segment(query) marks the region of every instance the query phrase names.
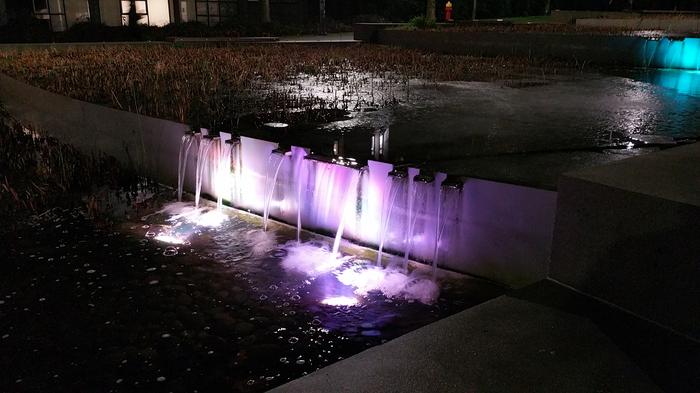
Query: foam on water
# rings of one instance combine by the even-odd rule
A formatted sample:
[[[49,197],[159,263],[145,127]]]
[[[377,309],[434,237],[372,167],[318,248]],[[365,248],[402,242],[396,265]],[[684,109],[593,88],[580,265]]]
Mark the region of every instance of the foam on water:
[[[426,304],[432,304],[439,296],[439,286],[428,277],[423,277],[414,273],[405,274],[402,268],[391,266],[384,268],[373,265],[370,261],[363,261],[356,263],[349,268],[341,271],[335,272],[336,276],[341,283],[354,288],[354,293],[361,296],[365,296],[370,292],[379,291],[389,298],[403,298],[409,300],[417,300]]]
[[[347,257],[338,257],[333,254],[329,245],[320,243],[312,242],[306,243],[288,242],[283,248],[287,253],[282,262],[282,267],[286,270],[305,274],[311,277],[316,277],[323,274],[328,273],[340,268],[346,262],[351,258]]]
[[[263,230],[259,229],[247,232],[245,238],[247,242],[252,245],[253,255],[259,257],[267,254],[273,250],[277,247],[277,239],[274,232],[267,232]]]
[[[337,256],[333,254],[330,245],[312,242],[299,244],[295,242],[289,242],[282,248],[287,252],[281,264],[286,271],[302,273],[311,277],[316,277],[326,274],[333,274],[340,283],[352,289],[352,292],[359,296],[366,296],[372,292],[381,292],[385,297],[420,301],[426,304],[433,303],[439,296],[439,286],[427,276],[423,276],[416,272],[404,273],[400,264],[386,267],[378,267],[368,260],[347,256]]]
[[[162,214],[170,216],[167,221],[176,223],[180,222],[184,222],[203,227],[213,228],[218,227],[228,220],[228,216],[219,210],[206,207],[201,207],[197,208],[190,203],[184,202],[176,202],[167,204],[155,214]]]

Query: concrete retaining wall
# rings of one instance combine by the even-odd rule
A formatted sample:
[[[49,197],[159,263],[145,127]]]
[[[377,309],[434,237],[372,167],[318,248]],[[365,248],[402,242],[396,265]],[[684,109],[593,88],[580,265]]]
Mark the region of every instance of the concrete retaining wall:
[[[514,287],[524,286],[545,277],[550,253],[556,200],[555,192],[489,181],[470,179],[464,185],[463,223],[459,228],[459,244],[450,247],[449,255],[441,256],[441,265],[457,271],[478,275]],[[178,156],[182,135],[188,129],[186,125],[113,109],[72,99],[36,88],[0,74],[0,101],[13,116],[87,152],[100,151],[113,156],[126,165],[132,165],[165,184],[176,185]],[[243,173],[255,172],[247,180],[248,187],[264,185],[267,157],[276,144],[244,137],[243,150],[244,159],[252,154],[243,165]],[[370,244],[376,243],[376,236],[367,239],[368,228],[349,223],[345,229],[350,238],[357,238]],[[186,178],[186,188],[192,190],[194,186],[195,155],[191,153]],[[241,207],[261,211],[260,191],[252,198],[247,198]],[[272,208],[271,216],[286,219],[285,215]],[[202,190],[212,195],[212,186],[206,181]],[[315,221],[307,219],[306,223],[313,225]],[[312,206],[305,214],[313,213]],[[335,231],[330,227],[324,231]]]
[[[355,32],[355,39],[409,48],[427,50],[450,54],[494,57],[501,56],[519,56],[555,59],[585,63],[631,67],[669,68],[690,69],[695,70],[700,69],[700,38],[681,37],[654,39],[635,36],[592,34],[538,33],[494,32],[425,31],[392,29],[390,24],[356,24],[354,28]]]
[[[99,151],[114,157],[125,165],[130,165],[167,184],[177,184],[177,163],[173,164],[173,158],[178,156],[180,136],[188,129],[187,125],[121,111],[72,99],[34,87],[0,74],[0,101],[13,116],[43,131],[88,153]]]
[[[625,66],[641,66],[643,62],[638,55],[646,39],[640,37],[573,34],[493,32],[455,32],[433,31],[380,30],[375,33],[378,43],[417,49],[426,49],[451,54],[463,54],[477,56],[528,56],[569,60],[577,60],[583,63],[611,64]]]
[[[576,26],[580,27],[597,28],[623,28],[637,30],[662,30],[667,32],[682,33],[692,33],[700,31],[700,18],[684,18],[680,19],[664,18],[603,18],[591,18],[589,19],[576,19]]]
[[[700,144],[694,144],[564,175],[558,188],[559,194],[550,276],[585,293],[612,303],[643,317],[700,340]]]

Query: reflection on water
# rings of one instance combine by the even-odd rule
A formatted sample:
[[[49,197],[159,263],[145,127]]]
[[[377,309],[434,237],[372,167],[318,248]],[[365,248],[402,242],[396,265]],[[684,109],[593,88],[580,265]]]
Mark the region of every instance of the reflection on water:
[[[682,94],[695,94],[698,90],[700,73],[685,71],[666,71],[642,74],[637,78],[596,75],[586,75],[585,79],[556,81],[546,84],[523,88],[510,88],[497,83],[467,82],[448,82],[436,84],[425,84],[418,81],[411,82],[411,95],[403,98],[395,105],[368,112],[353,112],[349,118],[323,125],[319,128],[343,141],[343,155],[374,158],[380,149],[378,130],[391,130],[381,137],[383,158],[396,162],[422,162],[492,154],[560,151],[566,149],[589,149],[630,142],[634,134],[657,135],[673,138],[698,137],[695,124],[700,124],[700,100],[672,94],[665,88],[670,87]],[[298,135],[303,144],[305,135]]]
[[[696,97],[700,97],[700,71],[694,71],[671,69],[660,69],[656,70],[646,70],[634,75],[635,78],[645,82],[654,84],[665,88],[674,90],[680,94]]]
[[[700,98],[700,73],[695,71],[661,70],[657,71],[626,71],[620,76],[592,74],[514,85],[506,83],[460,82],[427,83],[413,79],[403,85],[407,93],[394,95],[393,103],[387,106],[368,108],[348,105],[349,114],[341,119],[312,127],[306,125],[293,135],[294,144],[308,146],[316,153],[374,159],[440,169],[440,162],[515,154],[539,155],[550,154],[548,161],[555,156],[558,161],[548,168],[539,168],[536,159],[525,177],[499,177],[494,179],[553,187],[560,172],[598,164],[610,155],[609,148],[648,145],[638,144],[640,140],[662,140],[666,146],[674,141],[700,137]],[[357,88],[350,102],[363,104],[371,101],[371,96],[361,96],[369,91],[376,96],[378,89]],[[690,40],[685,40],[684,56],[691,56]],[[467,171],[464,175],[489,177],[489,174]],[[322,86],[315,85],[308,91],[324,93]],[[594,152],[590,155],[573,154],[576,152]],[[668,54],[669,63],[675,57]],[[674,47],[681,44],[667,44]]]

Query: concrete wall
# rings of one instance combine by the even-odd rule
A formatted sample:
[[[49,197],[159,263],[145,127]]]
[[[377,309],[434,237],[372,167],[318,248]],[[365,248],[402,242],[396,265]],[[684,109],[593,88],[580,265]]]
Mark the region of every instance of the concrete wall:
[[[500,282],[505,282],[514,287],[524,286],[546,277],[548,268],[556,206],[557,192],[478,179],[468,179],[464,186],[462,226],[458,227],[460,244],[451,245],[445,256],[447,267],[485,277],[497,277]],[[455,261],[459,261],[459,265],[452,265]]]
[[[696,339],[700,338],[700,144],[693,144],[564,175],[558,188],[559,194],[550,276],[585,293],[602,299]]]
[[[355,39],[384,44],[451,54],[481,56],[519,56],[556,59],[586,63],[632,67],[673,68],[697,70],[700,65],[700,38],[688,37],[653,39],[635,36],[592,34],[538,33],[432,31],[390,29],[393,25],[383,24],[361,24],[354,25]]]
[[[550,58],[607,64],[630,66],[643,65],[638,53],[646,40],[640,37],[599,35],[539,33],[475,32],[416,31],[400,30],[380,30],[375,33],[378,43],[418,49],[427,49],[450,54],[464,54],[478,56],[506,56],[511,55]]]
[[[357,40],[367,42],[378,42],[377,32],[383,30],[397,27],[408,24],[394,23],[357,23],[353,25],[353,29],[354,39]]]
[[[116,158],[125,165],[131,165],[167,184],[177,184],[177,165],[172,159],[178,156],[180,136],[187,130],[187,126],[179,123],[124,112],[58,95],[33,87],[0,74],[0,101],[11,114],[45,132],[86,152],[101,151]]]
[[[661,19],[657,18],[634,18],[604,19],[596,18],[594,19],[576,19],[576,26],[592,28],[623,28],[639,30],[663,30],[668,32],[685,33],[700,32],[700,18],[691,18],[675,19],[665,18]]]
[[[440,260],[441,265],[457,271],[474,274],[514,287],[526,285],[544,278],[550,252],[556,199],[556,193],[532,188],[474,179],[465,182],[461,221],[457,234],[449,235],[454,241]],[[182,135],[189,128],[182,124],[121,111],[72,99],[30,86],[0,74],[0,100],[13,116],[87,152],[100,151],[115,157],[122,163],[134,166],[165,184],[177,185],[177,159]],[[263,184],[269,152],[275,147],[273,143],[245,138],[243,145],[243,157],[251,156],[243,163],[244,172],[254,172],[245,181],[247,187]],[[363,225],[366,215],[360,221],[346,223],[346,236],[375,244],[377,238],[365,236],[371,226]],[[302,223],[314,227],[323,222],[332,222],[333,216],[326,220],[310,219],[307,215],[316,215],[319,206],[307,206]],[[242,201],[242,206],[257,211],[262,210],[259,194]],[[189,160],[186,188],[193,190],[195,159],[192,153]],[[289,220],[289,216],[272,209],[272,216]],[[378,214],[367,200],[365,205],[375,212],[371,216],[375,218]],[[205,184],[204,191],[212,194],[211,185]],[[332,224],[322,230],[330,232],[336,229]],[[389,167],[380,170],[385,177]],[[332,210],[337,213],[340,209],[335,206]]]

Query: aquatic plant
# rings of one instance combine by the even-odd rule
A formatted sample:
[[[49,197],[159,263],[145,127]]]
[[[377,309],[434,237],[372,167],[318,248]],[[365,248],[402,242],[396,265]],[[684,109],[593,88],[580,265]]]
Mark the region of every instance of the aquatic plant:
[[[46,209],[62,206],[67,207],[77,205],[83,207],[89,216],[102,219],[110,206],[108,201],[111,197],[105,194],[110,190],[128,203],[134,203],[137,192],[143,190],[145,179],[138,177],[133,170],[120,166],[114,159],[105,155],[91,155],[85,154],[68,144],[62,143],[35,130],[24,126],[10,117],[5,111],[0,112],[0,221],[6,224],[15,223],[16,219],[32,214],[39,213]],[[2,230],[9,230],[13,225],[4,225]],[[146,182],[150,187],[156,184]]]
[[[366,105],[377,106],[392,105],[407,97],[411,79],[427,81],[466,80],[487,81],[537,76],[542,77],[570,70],[566,64],[527,58],[489,58],[446,55],[374,45],[335,46],[291,45],[246,45],[224,48],[175,48],[170,46],[124,47],[97,47],[60,51],[53,50],[9,51],[0,52],[0,71],[39,87],[78,99],[105,105],[124,110],[177,121],[199,127],[235,129],[241,116],[249,114],[263,115],[273,113],[284,118],[294,118],[299,111],[307,114],[306,121],[323,120],[336,110],[352,110]]]

